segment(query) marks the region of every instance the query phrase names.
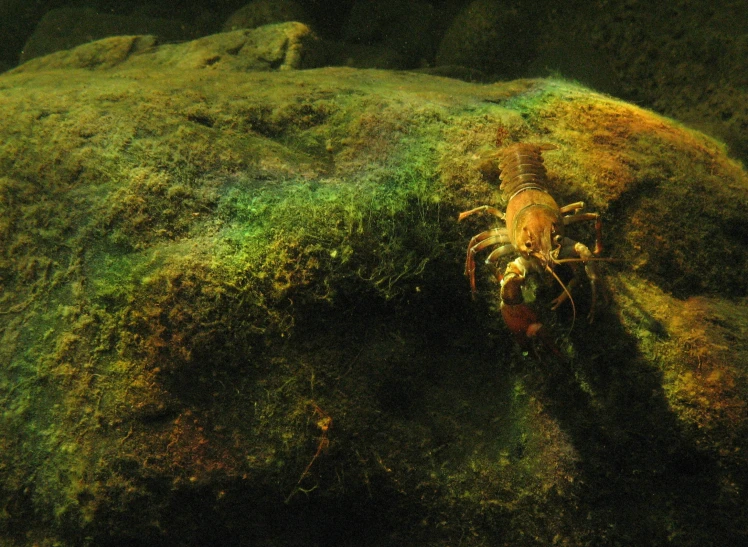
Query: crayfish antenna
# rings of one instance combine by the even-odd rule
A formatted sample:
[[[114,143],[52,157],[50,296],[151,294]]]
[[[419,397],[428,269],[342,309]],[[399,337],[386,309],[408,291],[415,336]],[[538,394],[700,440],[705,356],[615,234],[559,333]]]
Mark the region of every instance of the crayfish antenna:
[[[605,257],[588,257],[586,258],[566,258],[553,260],[554,264],[558,264],[578,262],[632,262],[628,259]]]
[[[562,288],[567,297],[568,297],[572,307],[573,314],[571,326],[569,332],[573,330],[575,324],[576,314],[576,308],[575,303],[572,296],[570,292],[566,286],[561,280],[558,276],[550,267],[546,262],[545,268],[554,278],[559,284]]]

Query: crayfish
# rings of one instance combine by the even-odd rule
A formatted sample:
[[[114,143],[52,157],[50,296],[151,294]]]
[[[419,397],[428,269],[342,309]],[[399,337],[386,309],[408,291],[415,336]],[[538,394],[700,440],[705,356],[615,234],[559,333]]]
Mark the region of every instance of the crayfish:
[[[527,347],[531,339],[538,338],[549,348],[558,353],[534,310],[525,303],[522,289],[528,276],[548,274],[558,282],[563,292],[550,303],[553,310],[569,299],[573,312],[572,326],[577,313],[571,291],[578,281],[577,263],[582,263],[591,286],[592,298],[588,319],[592,323],[601,282],[595,262],[602,251],[602,223],[599,213],[582,213],[585,204],[580,201],[560,207],[548,191],[547,175],[542,156],[543,151],[557,149],[552,145],[517,143],[498,151],[498,166],[500,170],[500,189],[506,202],[505,214],[493,206],[485,205],[460,213],[458,221],[476,213],[485,212],[504,220],[505,226],[484,231],[473,237],[468,244],[465,270],[474,296],[476,290],[475,271],[475,254],[488,248],[495,247],[486,259],[486,263],[492,266],[500,283],[500,308],[503,319],[521,346]],[[564,227],[583,221],[594,221],[596,233],[594,253],[586,245],[564,236]],[[573,277],[566,285],[556,273],[556,265],[571,262]],[[518,253],[517,258],[509,263],[502,276],[496,266],[498,259]]]

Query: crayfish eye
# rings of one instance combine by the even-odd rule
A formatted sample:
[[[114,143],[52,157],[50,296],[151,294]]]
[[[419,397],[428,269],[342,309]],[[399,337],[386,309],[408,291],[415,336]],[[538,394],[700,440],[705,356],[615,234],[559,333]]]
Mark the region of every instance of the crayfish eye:
[[[562,236],[560,235],[555,235],[553,239],[555,243],[560,245],[562,240]]]
[[[529,240],[527,242],[526,240],[525,246],[528,250],[532,249],[532,242],[533,241]]]

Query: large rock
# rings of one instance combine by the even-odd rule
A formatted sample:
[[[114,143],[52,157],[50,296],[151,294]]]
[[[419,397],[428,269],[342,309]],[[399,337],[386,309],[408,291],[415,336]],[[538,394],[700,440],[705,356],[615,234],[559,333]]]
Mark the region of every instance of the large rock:
[[[108,69],[118,65],[153,69],[157,66],[184,69],[230,70],[235,71],[288,70],[314,67],[323,64],[325,54],[321,43],[310,29],[302,23],[291,22],[211,35],[188,43],[158,45],[158,37],[149,35],[141,36],[117,36],[104,39],[29,61],[12,71],[16,73],[65,68]]]
[[[433,58],[435,48],[433,28],[434,9],[431,3],[423,1],[402,2],[395,0],[378,1],[360,0],[353,4],[341,30],[341,37],[345,42],[376,47],[395,52],[403,58],[403,63],[408,63],[410,68],[420,66]]]
[[[654,109],[719,138],[729,145],[731,154],[748,162],[748,90],[748,3],[718,0],[710,2],[659,2],[655,3],[620,1],[614,2],[558,5],[551,16],[542,19],[539,26],[538,54],[532,64],[534,75],[543,67]]]
[[[270,24],[286,22],[301,22],[309,25],[311,19],[302,5],[293,0],[254,0],[233,13],[226,21],[223,26],[223,31],[229,31],[241,29],[251,29]]]
[[[67,50],[79,45],[110,36],[143,34],[148,35],[155,35],[163,41],[183,41],[197,37],[196,31],[184,22],[174,19],[104,14],[85,8],[60,8],[49,11],[44,15],[27,41],[20,56],[20,63],[61,50]]]
[[[0,5],[0,35],[2,39],[2,48],[0,48],[0,71],[6,70],[18,64],[18,61],[24,45],[33,31],[35,26],[39,20],[49,8],[48,2],[38,2],[30,3],[23,0],[5,0]]]
[[[461,65],[479,70],[496,78],[507,79],[520,76],[524,73],[526,64],[533,58],[537,38],[535,30],[536,21],[531,10],[510,0],[473,0],[458,13],[446,31],[438,47],[435,60],[437,66]]]
[[[0,421],[0,537],[5,545],[295,545],[322,544],[417,545],[738,545],[745,538],[748,482],[746,219],[748,176],[714,141],[637,107],[564,82],[537,79],[482,86],[424,75],[347,69],[249,71],[197,61],[200,42],[180,50],[151,48],[90,71],[74,57],[33,61],[0,78],[0,393],[4,405]],[[563,203],[580,200],[604,216],[605,254],[625,260],[607,265],[610,302],[592,325],[584,323],[585,283],[574,291],[578,313],[574,328],[569,306],[552,313],[541,283],[535,304],[562,354],[522,355],[498,319],[492,274],[479,265],[479,297],[472,303],[462,267],[467,240],[496,222],[479,216],[457,225],[457,212],[485,203],[499,204],[486,162],[496,146],[516,141],[552,143],[558,148],[545,154],[550,191]],[[590,244],[595,234],[580,225],[573,235]]]

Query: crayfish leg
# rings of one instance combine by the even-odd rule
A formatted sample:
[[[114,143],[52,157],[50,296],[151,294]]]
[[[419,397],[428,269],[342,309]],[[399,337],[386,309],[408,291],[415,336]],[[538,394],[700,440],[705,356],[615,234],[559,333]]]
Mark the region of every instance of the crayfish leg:
[[[599,288],[602,282],[599,273],[597,263],[592,259],[596,258],[586,245],[568,238],[564,238],[562,245],[562,251],[566,251],[580,260],[584,265],[585,272],[590,282],[591,292],[591,299],[590,310],[588,316],[589,324],[594,321],[597,304]],[[574,273],[572,278],[566,285],[568,288],[552,301],[552,309],[555,309],[568,298],[572,288],[578,284],[578,269],[575,264],[569,263]]]
[[[596,235],[594,256],[598,256],[603,252],[602,237],[602,220],[600,214],[596,213],[583,213],[581,214],[574,214],[563,217],[564,226],[567,226],[571,224],[586,221],[595,221],[595,227]],[[577,204],[573,204],[563,207],[562,210]],[[582,202],[578,202],[578,204],[583,204]]]
[[[465,275],[469,277],[472,294],[476,293],[475,274],[475,254],[480,251],[491,246],[504,244],[508,242],[508,237],[504,228],[497,228],[480,233],[473,237],[468,244],[465,266]]]
[[[512,254],[516,252],[516,248],[511,244],[507,241],[505,241],[507,244],[500,247],[491,252],[486,259],[487,264],[495,265],[498,260],[502,257]]]
[[[504,213],[500,211],[494,207],[487,205],[483,205],[467,211],[460,213],[458,217],[458,222],[463,220],[463,219],[476,213],[483,212],[487,212],[503,220],[505,217]]]
[[[563,215],[568,213],[573,214],[577,213],[579,211],[584,208],[584,201],[579,201],[569,204],[568,204],[559,208],[559,213]],[[564,224],[568,224],[565,221]]]

